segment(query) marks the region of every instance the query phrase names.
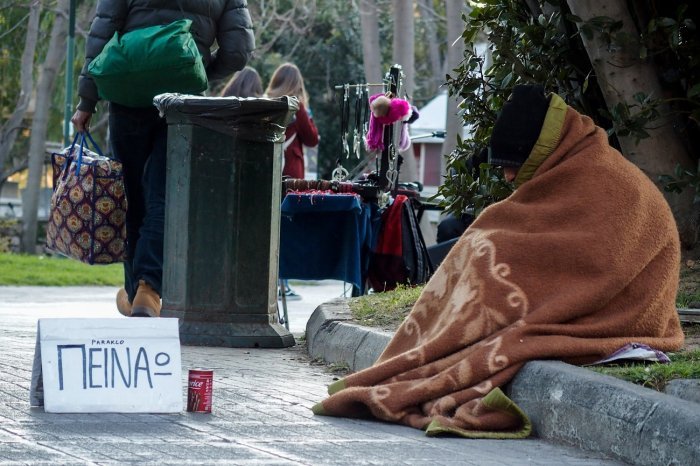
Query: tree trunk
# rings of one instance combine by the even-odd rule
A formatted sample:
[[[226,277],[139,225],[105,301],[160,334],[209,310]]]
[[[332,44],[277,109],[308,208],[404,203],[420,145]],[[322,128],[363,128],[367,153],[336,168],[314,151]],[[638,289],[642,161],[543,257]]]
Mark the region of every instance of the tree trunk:
[[[447,50],[446,67],[449,73],[457,67],[464,56],[464,42],[460,37],[464,30],[465,26],[462,20],[462,14],[466,7],[464,2],[459,0],[447,0],[446,5],[447,27]],[[446,135],[442,147],[442,155],[447,156],[456,148],[457,142],[457,135],[462,136],[463,123],[463,119],[457,115],[458,110],[459,100],[459,96],[448,96],[446,112]],[[441,158],[441,173],[445,174],[445,157]]]
[[[66,53],[67,21],[69,6],[69,0],[59,0],[49,40],[49,47],[41,70],[39,82],[37,87],[36,110],[32,122],[28,160],[29,172],[23,200],[23,222],[21,244],[21,251],[27,253],[36,254],[37,222],[37,213],[45,156],[45,145],[50,107],[59,68],[64,61]]]
[[[401,66],[404,75],[400,98],[407,98],[411,103],[415,85],[415,70],[414,66],[415,60],[414,33],[414,0],[393,0],[394,31],[393,36],[393,61]],[[403,162],[398,180],[411,182],[417,180],[418,170],[413,148],[409,147],[407,151],[402,152]]]
[[[445,67],[442,59],[438,42],[435,21],[437,15],[433,7],[431,0],[418,0],[420,14],[425,27],[425,40],[427,44],[428,55],[432,75],[430,80],[423,86],[426,90],[425,94],[431,96],[438,92],[439,87],[445,82]]]
[[[598,33],[590,40],[582,33],[582,39],[609,109],[613,108],[619,103],[632,103],[634,94],[641,92],[654,97],[661,97],[663,93],[658,79],[657,70],[649,60],[640,60],[637,48],[626,44],[616,44],[612,47],[605,43]],[[656,183],[660,174],[672,174],[678,164],[693,171],[696,167],[673,128],[667,108],[661,110],[662,120],[652,122],[653,128],[646,129],[650,136],[637,142],[633,136],[618,136],[624,155],[642,170]],[[568,0],[570,11],[585,21],[597,16],[605,16],[624,22],[621,31],[631,37],[639,37],[625,0]],[[670,194],[666,196],[675,216],[684,246],[689,247],[695,236],[690,218],[692,214],[692,192],[688,189],[682,195]]]
[[[15,142],[16,138],[29,105],[33,88],[33,74],[34,56],[38,39],[41,8],[41,2],[35,0],[30,6],[26,37],[20,64],[20,77],[21,87],[16,107],[5,123],[0,128],[0,173],[9,173],[7,176],[11,175],[11,172],[4,172],[4,168]],[[0,178],[0,186],[5,181],[5,177]]]
[[[378,12],[376,0],[360,0],[359,4],[359,8],[361,24],[363,52],[363,61],[365,73],[365,79],[367,83],[382,83],[383,75],[380,54],[378,19]]]
[[[412,98],[415,87],[415,53],[414,38],[415,34],[414,17],[414,0],[393,0],[394,29],[393,40],[393,60],[402,66],[404,74],[403,87],[403,92]]]

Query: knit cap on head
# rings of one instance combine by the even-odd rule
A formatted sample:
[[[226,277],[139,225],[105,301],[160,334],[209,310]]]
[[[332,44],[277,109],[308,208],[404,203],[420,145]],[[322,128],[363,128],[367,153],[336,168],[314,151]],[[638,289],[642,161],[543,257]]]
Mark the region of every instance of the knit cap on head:
[[[549,105],[549,98],[545,95],[543,85],[515,85],[510,98],[504,105],[494,125],[490,143],[489,164],[505,167],[520,167],[528,157],[541,131]]]

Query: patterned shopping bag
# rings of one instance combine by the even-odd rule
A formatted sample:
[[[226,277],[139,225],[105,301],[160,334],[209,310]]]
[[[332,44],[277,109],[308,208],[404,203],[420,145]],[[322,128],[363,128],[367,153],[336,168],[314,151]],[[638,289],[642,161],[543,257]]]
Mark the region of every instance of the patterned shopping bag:
[[[107,264],[122,261],[125,252],[126,230],[125,222],[127,205],[124,188],[122,167],[121,163],[104,155],[88,133],[78,133],[72,144],[61,152],[52,154],[53,180],[54,187],[50,207],[50,213],[47,229],[46,245],[49,249],[89,264]],[[94,151],[87,149],[87,141],[91,142]]]

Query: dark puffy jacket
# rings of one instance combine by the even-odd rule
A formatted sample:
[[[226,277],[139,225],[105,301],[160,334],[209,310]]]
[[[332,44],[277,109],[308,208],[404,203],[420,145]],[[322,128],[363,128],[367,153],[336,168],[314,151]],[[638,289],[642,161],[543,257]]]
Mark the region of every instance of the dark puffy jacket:
[[[254,48],[254,39],[252,23],[245,0],[98,0],[96,15],[91,25],[86,44],[86,59],[79,79],[78,92],[80,99],[78,109],[90,112],[94,112],[98,97],[97,89],[87,70],[89,64],[102,50],[105,45],[117,31],[123,33],[150,26],[168,24],[179,19],[187,18],[193,21],[191,30],[203,59],[209,79],[213,80],[227,77],[245,66]],[[209,50],[216,39],[218,48],[215,52]]]

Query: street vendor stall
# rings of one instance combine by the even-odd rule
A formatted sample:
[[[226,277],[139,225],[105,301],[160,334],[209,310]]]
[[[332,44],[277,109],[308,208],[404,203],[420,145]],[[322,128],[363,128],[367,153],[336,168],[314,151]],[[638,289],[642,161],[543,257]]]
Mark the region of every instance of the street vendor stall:
[[[280,236],[280,279],[338,279],[353,285],[353,295],[393,288],[398,282],[418,284],[426,281],[432,270],[412,206],[414,201],[405,202],[398,189],[398,177],[401,161],[400,153],[409,147],[407,124],[415,111],[406,100],[400,98],[402,75],[400,65],[393,65],[379,92],[370,96],[370,84],[346,84],[335,87],[343,92],[341,111],[341,132],[342,157],[346,159],[353,155],[360,159],[364,148],[366,160],[374,160],[375,170],[353,180],[339,158],[331,180],[314,181],[294,179],[283,179]],[[402,200],[396,206],[398,213],[388,214],[399,196]],[[354,106],[354,128],[349,120]],[[404,255],[409,255],[412,264],[405,264]],[[370,276],[380,277],[368,284]],[[377,250],[377,245],[383,245],[382,251]]]

